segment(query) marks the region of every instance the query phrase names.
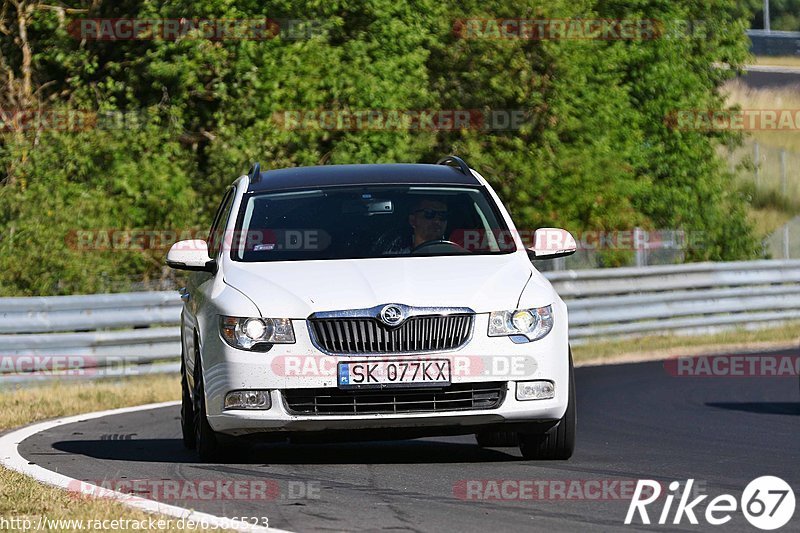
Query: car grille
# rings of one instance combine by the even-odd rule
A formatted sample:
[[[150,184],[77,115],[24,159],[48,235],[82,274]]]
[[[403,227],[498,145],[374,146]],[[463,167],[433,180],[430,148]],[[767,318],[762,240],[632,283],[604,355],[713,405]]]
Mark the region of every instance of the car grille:
[[[461,347],[468,341],[473,327],[473,315],[467,314],[417,316],[409,318],[399,326],[390,327],[372,318],[316,318],[308,320],[312,339],[323,351],[339,354],[386,353],[411,353],[453,350]]]
[[[288,389],[283,392],[286,405],[290,413],[301,415],[331,415],[386,414],[494,409],[500,406],[505,396],[506,382],[490,382],[486,383],[456,384],[442,389],[420,389],[364,390],[349,391],[329,388],[315,389]]]

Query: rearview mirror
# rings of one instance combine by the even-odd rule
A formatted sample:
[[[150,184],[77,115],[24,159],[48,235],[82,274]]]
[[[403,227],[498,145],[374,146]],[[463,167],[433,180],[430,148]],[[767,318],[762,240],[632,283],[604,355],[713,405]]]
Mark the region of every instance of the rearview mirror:
[[[186,240],[177,242],[172,246],[167,255],[166,262],[168,266],[175,269],[191,271],[203,271],[212,273],[216,273],[217,268],[216,261],[209,257],[207,243],[202,240]]]
[[[359,214],[369,216],[380,214],[390,214],[394,213],[394,206],[391,200],[370,199],[372,198],[345,202],[342,207],[342,214]]]
[[[534,233],[534,245],[526,250],[530,259],[553,259],[568,256],[574,254],[577,248],[576,242],[572,235],[566,230],[558,228],[539,228]]]

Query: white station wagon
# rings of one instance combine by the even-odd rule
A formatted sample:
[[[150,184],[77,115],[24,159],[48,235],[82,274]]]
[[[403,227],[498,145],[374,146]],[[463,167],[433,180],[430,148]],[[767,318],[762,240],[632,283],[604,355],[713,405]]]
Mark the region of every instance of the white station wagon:
[[[262,171],[258,165],[227,188],[207,239],[177,242],[167,254],[168,266],[192,272],[182,294],[182,428],[184,445],[197,450],[202,460],[220,459],[241,438],[277,439],[406,438],[439,435],[475,434],[482,446],[518,446],[526,459],[568,459],[575,443],[576,408],[566,306],[545,278],[530,261],[573,254],[576,244],[567,231],[546,228],[535,231],[533,247],[526,248],[506,209],[486,180],[459,158],[450,156],[435,164],[335,165]]]

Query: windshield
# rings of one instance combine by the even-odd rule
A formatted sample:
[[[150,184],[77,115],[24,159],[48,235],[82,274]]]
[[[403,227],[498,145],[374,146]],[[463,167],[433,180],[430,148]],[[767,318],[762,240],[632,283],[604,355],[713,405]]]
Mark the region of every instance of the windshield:
[[[359,186],[272,193],[251,193],[245,196],[239,216],[232,256],[234,260],[249,262],[340,259],[471,254],[497,254],[513,252],[516,248],[504,222],[484,188],[428,186]]]

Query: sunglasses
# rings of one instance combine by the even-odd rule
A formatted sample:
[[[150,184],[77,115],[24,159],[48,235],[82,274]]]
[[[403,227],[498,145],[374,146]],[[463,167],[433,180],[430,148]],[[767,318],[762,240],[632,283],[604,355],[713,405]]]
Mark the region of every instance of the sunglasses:
[[[415,213],[424,213],[424,217],[428,220],[432,220],[437,217],[440,220],[447,220],[448,212],[445,210],[439,211],[441,210],[424,209],[420,209],[415,211]]]

